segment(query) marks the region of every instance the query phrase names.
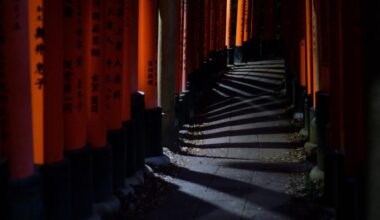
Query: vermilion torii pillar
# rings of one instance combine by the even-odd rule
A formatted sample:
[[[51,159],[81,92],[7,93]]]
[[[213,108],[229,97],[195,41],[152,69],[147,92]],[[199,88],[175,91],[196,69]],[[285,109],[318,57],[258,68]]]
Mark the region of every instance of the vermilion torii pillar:
[[[71,197],[72,216],[79,218],[89,218],[92,214],[92,196],[93,192],[92,183],[92,162],[90,149],[86,145],[87,120],[86,116],[87,112],[85,96],[86,92],[85,90],[87,73],[89,64],[87,53],[89,49],[89,8],[90,0],[77,0],[69,1],[65,0],[63,5],[64,9],[63,18],[63,58],[62,62],[63,74],[63,97],[64,127],[64,144],[66,156],[70,163],[70,173]]]
[[[306,68],[307,78],[306,76],[307,84],[307,93],[312,96],[313,90],[313,67],[312,69],[313,64],[312,59],[313,61],[312,52],[312,32],[311,5],[311,0],[305,0],[305,15],[306,17],[305,22],[306,40],[305,38],[306,50]]]
[[[189,59],[188,54],[189,54],[188,50],[189,50],[188,46],[189,42],[188,33],[189,29],[189,25],[188,18],[189,20],[188,9],[188,0],[182,0],[181,6],[182,20],[181,19],[182,25],[182,38],[181,36],[182,42],[182,56],[181,54],[182,59],[182,63],[181,84],[181,92],[183,92],[186,90],[187,72],[188,74],[189,64]]]
[[[133,117],[132,106],[132,95],[138,96],[137,90],[137,62],[138,26],[138,22],[136,18],[138,17],[138,1],[134,0],[125,0],[124,7],[125,7],[124,16],[124,39],[123,44],[124,52],[123,56],[122,95],[122,117],[126,135],[127,146],[126,157],[126,177],[132,177],[137,170],[136,159],[138,157],[137,148],[141,146],[138,138],[136,138],[136,118]]]
[[[235,43],[234,60],[235,63],[242,63],[243,61],[243,52],[244,32],[244,1],[246,0],[238,0],[237,3],[237,8],[236,27],[236,36]]]
[[[233,64],[234,60],[234,42],[232,42],[233,36],[235,32],[232,27],[232,0],[227,0],[226,3],[226,20],[225,25],[226,23],[225,31],[226,29],[225,36],[225,44],[227,48],[227,64]]]
[[[69,219],[71,214],[70,199],[69,176],[69,166],[64,160],[64,150],[63,95],[64,76],[63,71],[63,0],[53,2],[49,1],[29,1],[29,29],[31,60],[31,67],[30,71],[31,77],[34,139],[35,161],[40,167],[41,174],[43,185],[46,214],[47,218],[58,219]]]
[[[204,51],[203,49],[204,55],[203,53],[204,60],[208,60],[209,59],[209,55],[210,49],[209,51],[210,45],[210,40],[209,42],[210,34],[210,4],[211,0],[205,0],[204,3],[204,30],[203,28],[204,34],[204,43],[203,41]]]
[[[147,140],[147,146],[145,154],[146,157],[162,156],[161,137],[161,108],[158,107],[158,94],[157,71],[158,22],[158,9],[157,0],[139,0],[139,21],[138,40],[139,38],[138,47],[138,88],[145,93],[146,123],[146,134],[149,138]]]
[[[216,49],[216,39],[217,33],[216,34],[217,25],[216,27],[217,22],[217,18],[216,2],[215,0],[209,0],[209,39],[209,50],[210,52],[214,52]]]
[[[250,39],[250,34],[251,28],[250,23],[251,25],[250,19],[251,21],[251,16],[252,16],[250,12],[251,12],[251,0],[245,0],[244,5],[244,34],[243,41],[246,42]]]
[[[124,132],[122,128],[122,86],[123,69],[123,61],[124,19],[124,0],[117,0],[113,1],[106,1],[105,4],[106,16],[104,21],[105,31],[105,58],[104,56],[106,85],[105,98],[107,133],[107,139],[112,148],[113,185],[115,190],[119,190],[124,186],[126,169],[126,153]]]
[[[305,1],[303,0],[298,0],[298,6],[297,4],[299,16],[299,37],[299,60],[300,58],[299,65],[299,79],[300,85],[306,89],[307,84],[306,79],[306,73],[307,75],[306,66],[306,33],[305,35],[306,28],[305,9],[304,11],[305,5]]]
[[[275,31],[276,27],[275,16],[275,0],[265,0],[264,3],[264,19],[263,23],[264,23],[263,44],[263,50],[264,56],[274,56],[275,50]]]
[[[89,67],[87,72],[86,83],[87,95],[86,93],[87,125],[87,142],[92,149],[93,161],[93,181],[94,193],[93,200],[96,205],[95,208],[101,207],[106,203],[113,200],[112,167],[112,148],[107,144],[106,129],[107,131],[106,114],[106,105],[105,96],[106,92],[105,51],[105,41],[106,43],[105,28],[106,13],[105,6],[105,0],[90,0],[89,8],[90,6],[90,15],[89,28],[90,34],[88,42],[89,46],[87,54],[89,62]]]
[[[177,19],[176,26],[176,95],[179,96],[179,95],[182,91],[182,32],[183,34],[182,27],[183,27],[182,22],[182,0],[176,0],[176,21]]]
[[[3,165],[3,161],[0,162],[0,179],[1,195],[0,202],[3,206],[0,210],[0,218],[5,219],[35,219],[42,218],[42,202],[40,189],[41,185],[39,179],[35,176],[33,162],[33,141],[31,95],[30,74],[29,70],[30,66],[30,60],[28,34],[28,0],[15,1],[7,0],[0,3],[2,12],[0,20],[1,31],[0,54],[0,84],[1,134],[0,138],[2,149],[1,156],[5,157],[8,163],[7,170]],[[10,178],[6,180],[8,173]]]

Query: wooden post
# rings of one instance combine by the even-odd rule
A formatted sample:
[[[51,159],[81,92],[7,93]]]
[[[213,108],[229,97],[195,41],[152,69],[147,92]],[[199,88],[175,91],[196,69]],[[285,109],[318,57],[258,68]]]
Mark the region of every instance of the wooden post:
[[[182,62],[181,81],[181,92],[185,91],[186,90],[186,86],[188,67],[188,9],[187,11],[188,4],[187,0],[182,0],[182,52]]]
[[[112,197],[112,152],[107,143],[106,130],[107,126],[106,121],[105,95],[106,91],[105,54],[105,44],[106,40],[105,31],[105,18],[106,20],[105,0],[91,0],[89,5],[91,13],[90,14],[90,46],[87,54],[89,61],[89,70],[87,73],[86,83],[87,93],[86,97],[87,111],[87,143],[92,147],[93,159],[93,170],[94,198],[94,203],[98,205],[110,201]]]
[[[34,175],[33,158],[32,116],[31,101],[30,77],[29,70],[30,66],[29,53],[29,43],[27,39],[28,34],[27,1],[22,1],[6,1],[2,3],[4,8],[3,12],[6,19],[1,21],[3,39],[1,43],[1,55],[2,59],[1,67],[3,71],[1,72],[2,82],[4,87],[1,87],[2,93],[1,105],[3,106],[4,110],[2,117],[2,136],[4,149],[4,153],[9,162],[9,169],[11,180],[24,179]]]
[[[89,16],[88,12],[88,2],[84,1],[76,0],[71,2],[64,1],[64,6],[66,10],[64,14],[64,29],[63,38],[64,42],[63,53],[63,77],[64,75],[63,86],[64,96],[63,100],[64,124],[64,145],[66,150],[75,150],[83,148],[86,144],[86,121],[85,88],[86,73],[88,64],[87,55],[88,31],[88,19],[85,18]]]
[[[0,49],[0,131],[1,156],[0,161],[0,191],[1,195],[0,202],[0,219],[43,219],[41,183],[39,177],[34,175],[33,156],[33,137],[31,91],[30,77],[30,49],[28,37],[28,0],[15,1],[7,0],[1,2],[0,5],[2,12],[0,19],[1,34]],[[3,155],[7,161],[6,165]]]
[[[251,1],[249,0],[245,0],[244,5],[244,37],[243,41],[246,42],[250,39],[250,33],[251,29],[250,27],[251,21],[250,23],[251,17],[251,12],[250,14],[251,5]]]
[[[85,96],[86,92],[85,90],[87,73],[89,64],[87,54],[89,47],[89,17],[90,9],[88,0],[76,0],[72,1],[64,0],[63,27],[63,58],[62,62],[63,68],[63,87],[64,139],[65,155],[70,163],[70,175],[72,215],[78,218],[89,218],[92,214],[93,210],[92,205],[92,196],[93,192],[92,181],[92,161],[91,152],[86,147],[87,121],[86,117],[87,113]]]
[[[146,135],[150,137],[147,141],[147,147],[145,153],[145,157],[153,157],[162,155],[161,136],[161,109],[158,105],[157,59],[158,49],[158,5],[157,0],[139,0],[139,23],[138,40],[139,38],[138,47],[138,88],[145,93],[145,105]]]
[[[124,14],[123,60],[122,89],[122,95],[121,93],[122,101],[121,105],[122,111],[122,117],[126,141],[126,176],[131,177],[137,170],[137,165],[136,160],[137,156],[138,138],[136,138],[136,120],[132,116],[132,96],[137,94],[137,67],[138,47],[137,49],[138,41],[138,25],[137,21],[138,13],[138,1],[134,0],[125,0],[124,5],[125,9]]]
[[[106,1],[105,6],[106,14],[104,22],[106,39],[104,47],[105,55],[104,59],[105,67],[105,78],[106,82],[105,99],[106,114],[107,134],[107,139],[111,146],[113,154],[112,158],[113,180],[113,185],[116,190],[124,187],[124,182],[126,170],[126,150],[124,133],[122,127],[122,87],[123,67],[124,63],[123,62],[124,18],[124,0],[116,0],[112,1]]]
[[[209,39],[210,37],[210,4],[211,0],[205,0],[204,3],[204,58],[206,61],[209,57],[209,55],[210,49],[209,51],[210,43]]]
[[[311,0],[305,0],[305,12],[306,20],[305,18],[306,24],[306,30],[305,28],[306,34],[305,42],[306,46],[306,62],[307,82],[307,91],[309,95],[313,95],[313,68],[312,70],[313,65],[312,46],[312,29],[311,8]]]
[[[209,35],[209,51],[212,52],[216,50],[216,25],[217,19],[216,1],[214,0],[210,0],[210,6],[209,11],[210,9],[209,20],[210,18],[209,30],[210,34]]]
[[[33,132],[34,160],[35,164],[43,164],[44,160],[44,113],[43,109],[44,103],[44,91],[43,86],[44,82],[43,57],[44,46],[43,37],[40,32],[43,32],[44,21],[43,23],[43,9],[42,0],[28,0],[29,8],[28,12],[29,16],[29,25],[30,57],[30,79],[32,98]]]
[[[138,47],[138,75],[139,73],[138,84],[139,90],[144,91],[145,95],[145,105],[147,109],[153,109],[158,107],[157,98],[157,27],[157,0],[139,0],[139,29],[138,40],[139,38]]]
[[[62,161],[64,149],[63,144],[63,105],[62,101],[63,97],[63,91],[62,87],[63,83],[63,68],[62,64],[63,56],[63,15],[62,17],[63,7],[62,0],[53,3],[50,1],[46,0],[43,2],[44,42],[44,47],[43,68],[44,74],[43,81],[35,83],[42,89],[44,89],[44,163],[54,163]]]
[[[225,30],[226,28],[225,41],[225,46],[226,44],[227,48],[231,48],[232,46],[231,40],[232,36],[231,29],[231,21],[232,23],[231,16],[232,4],[232,0],[227,0],[226,7],[226,25]]]
[[[182,36],[183,31],[183,15],[182,4],[183,0],[176,0],[176,13],[177,17],[176,30],[177,39],[176,40],[176,91],[177,97],[182,91],[182,64],[183,66],[182,59],[183,40]]]
[[[105,66],[104,62],[105,50],[104,51],[105,33],[104,25],[105,13],[104,6],[101,0],[91,0],[91,19],[90,23],[91,31],[90,39],[91,45],[89,54],[90,66],[86,81],[87,95],[87,115],[88,119],[87,128],[87,141],[93,148],[102,148],[107,145],[106,134],[105,96],[106,86],[106,81]]]
[[[237,8],[236,27],[235,45],[236,47],[234,52],[235,62],[236,63],[241,63],[243,60],[243,49],[242,49],[244,38],[244,1],[246,0],[238,0],[237,4]]]
[[[105,29],[105,57],[104,61],[105,65],[106,91],[106,100],[107,130],[117,130],[122,127],[121,123],[122,119],[121,108],[121,96],[123,69],[123,36],[124,30],[123,28],[124,4],[123,0],[119,0],[115,1],[106,1],[105,8],[106,6]]]

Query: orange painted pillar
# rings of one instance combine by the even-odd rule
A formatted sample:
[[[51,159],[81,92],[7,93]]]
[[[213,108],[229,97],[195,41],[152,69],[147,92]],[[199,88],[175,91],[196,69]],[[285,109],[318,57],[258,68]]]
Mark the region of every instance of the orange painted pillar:
[[[112,148],[112,155],[113,185],[116,190],[124,187],[124,182],[126,171],[126,150],[124,133],[122,127],[122,84],[124,75],[123,72],[123,62],[124,18],[124,0],[119,0],[117,1],[105,1],[105,6],[106,14],[104,22],[105,32],[105,61],[104,59],[105,67],[106,90],[105,95],[106,118],[107,130],[107,139]]]
[[[245,0],[244,3],[244,31],[243,42],[247,42],[250,38],[250,24],[251,24],[250,20],[251,15],[250,12],[251,4],[250,6],[251,1],[249,0]]]
[[[144,120],[146,124],[145,135],[150,138],[146,140],[145,157],[153,157],[162,155],[161,138],[161,109],[158,105],[157,65],[158,43],[158,7],[157,0],[139,0],[139,29],[138,34],[139,38],[138,47],[138,83],[139,89],[145,93],[145,105]]]
[[[255,1],[254,0],[250,0],[250,10],[249,8],[250,12],[250,18],[249,25],[250,31],[248,32],[250,32],[249,37],[251,40],[254,36],[254,31],[253,33],[254,29],[255,17],[254,18],[255,14],[255,4],[254,6]]]
[[[185,50],[186,56],[186,67],[187,65],[186,72],[186,76],[187,78],[187,74],[191,73],[193,69],[193,61],[194,57],[193,50],[193,43],[194,36],[192,32],[193,28],[193,22],[189,22],[191,18],[193,20],[194,18],[191,13],[192,13],[191,6],[193,1],[185,0],[185,6],[184,4],[185,11],[186,21],[184,25],[186,26],[186,51]]]
[[[62,17],[63,7],[62,0],[53,2],[48,0],[43,1],[44,43],[43,70],[43,84],[35,83],[44,88],[44,159],[43,163],[54,163],[63,161],[63,155],[64,149],[63,145],[64,141],[63,134],[63,105],[62,101],[63,97],[63,91],[62,87],[63,83],[63,67],[62,63],[63,59],[63,15]]]
[[[176,0],[177,23],[175,24],[177,25],[176,30],[177,39],[176,46],[176,94],[179,95],[182,91],[182,56],[183,40],[182,36],[183,30],[183,10],[182,3],[183,5],[183,0]]]
[[[320,73],[319,82],[320,80],[319,86],[321,91],[329,92],[330,90],[330,55],[328,51],[328,46],[330,39],[330,35],[329,37],[330,31],[329,32],[330,24],[330,18],[328,2],[329,1],[323,0],[321,1],[317,1],[318,6],[317,7],[317,15],[319,23],[318,27],[320,32],[320,36],[318,47],[319,55]]]
[[[74,0],[72,1],[64,1],[63,26],[64,24],[63,33],[63,95],[64,129],[64,146],[66,151],[65,155],[70,164],[70,184],[71,190],[76,193],[71,193],[72,216],[83,219],[88,218],[92,215],[93,209],[93,202],[92,197],[93,193],[92,184],[92,160],[91,153],[86,146],[87,125],[86,92],[86,80],[89,63],[87,54],[89,47],[89,11],[89,0]]]
[[[226,27],[227,27],[226,22],[227,22],[226,20],[227,14],[226,16],[227,10],[227,0],[223,0],[221,3],[220,8],[220,30],[221,28],[220,38],[219,43],[220,41],[220,49],[224,49],[226,48],[226,44],[225,39],[227,30]]]
[[[306,88],[307,85],[306,78],[306,43],[304,39],[301,39],[300,42],[299,48],[300,63],[299,61],[300,84]]]
[[[269,42],[273,41],[275,38],[275,5],[274,0],[265,0],[265,4],[264,21],[264,41]]]
[[[315,4],[316,0],[312,0],[311,3],[311,16],[312,40],[311,44],[312,48],[312,59],[313,85],[313,104],[315,108],[316,106],[316,94],[319,90],[319,67],[320,69],[319,62],[318,54],[319,36],[319,31],[317,23],[318,22],[318,18],[316,12]]]
[[[86,87],[87,89],[87,141],[92,148],[102,148],[107,145],[106,134],[106,124],[105,103],[106,79],[104,58],[105,54],[104,46],[105,38],[105,31],[104,26],[105,12],[103,3],[99,0],[91,0],[91,16],[90,24],[91,32],[90,37],[89,62],[89,71],[86,79],[87,83]]]
[[[105,58],[106,54],[105,49],[105,44],[106,40],[105,29],[106,9],[105,0],[90,0],[90,32],[89,36],[90,46],[87,54],[89,61],[89,66],[86,81],[87,82],[86,86],[87,92],[86,96],[87,114],[87,143],[92,147],[93,163],[93,183],[94,203],[98,204],[108,201],[112,198],[113,187],[112,182],[112,151],[107,142],[107,135],[106,102],[105,98],[106,92],[106,77],[105,66],[106,68]]]
[[[64,29],[63,38],[64,42],[63,53],[63,86],[64,96],[63,101],[64,123],[64,145],[66,150],[77,150],[83,148],[86,144],[86,121],[85,88],[87,66],[88,64],[86,53],[88,48],[87,44],[88,42],[87,38],[88,30],[87,31],[88,21],[86,17],[90,15],[85,11],[88,6],[87,1],[75,0],[70,3],[64,2],[67,11],[63,14],[64,18]]]
[[[217,37],[215,38],[217,39],[216,44],[216,49],[218,50],[222,49],[222,45],[221,45],[223,33],[224,26],[223,28],[222,23],[222,16],[223,0],[222,1],[216,2],[216,12],[217,20],[215,28],[216,28],[215,32]]]
[[[138,40],[139,38],[138,47],[138,89],[145,92],[145,105],[147,109],[153,109],[158,107],[157,96],[157,34],[158,30],[157,19],[157,0],[139,0],[139,23]]]
[[[7,134],[6,127],[7,122],[6,113],[6,103],[7,102],[3,101],[7,99],[7,94],[5,89],[0,89],[0,168],[0,172],[2,172],[5,165],[4,156],[5,142]],[[4,63],[6,63],[5,57],[6,57],[4,52],[5,50],[4,45],[5,47],[4,43],[0,43],[0,88],[6,88],[6,83],[5,70]],[[0,32],[0,38],[4,38],[4,32]],[[0,23],[0,28],[4,29],[4,24]],[[1,182],[3,179],[3,173],[0,173]],[[1,201],[5,202],[5,200],[0,200]],[[5,7],[1,5],[0,5],[1,7]],[[3,21],[0,20],[0,22],[3,22]],[[3,183],[2,181],[0,184]]]
[[[237,3],[237,8],[236,27],[236,34],[235,43],[236,49],[235,47],[234,57],[235,63],[241,63],[243,60],[243,50],[242,48],[244,40],[244,6],[245,0],[238,0]]]
[[[244,1],[246,0],[238,0],[237,10],[236,27],[236,40],[235,44],[238,48],[239,47],[243,45],[244,37]]]
[[[30,74],[31,92],[32,98],[33,132],[34,160],[35,164],[43,164],[44,158],[44,112],[43,108],[44,104],[44,77],[43,54],[44,50],[43,33],[43,13],[42,0],[28,0],[29,8],[28,12],[29,16],[29,22],[30,62]]]
[[[0,219],[43,219],[41,183],[38,175],[34,175],[33,154],[33,136],[31,98],[30,71],[30,59],[28,33],[28,0],[22,0],[16,1],[10,0],[0,1],[0,5],[2,12],[0,22],[0,63],[0,143],[1,147],[0,164],[0,206]]]
[[[125,17],[124,26],[124,40],[122,44],[124,52],[123,57],[123,63],[122,86],[122,117],[123,121],[129,121],[131,118],[131,99],[132,93],[137,92],[137,51],[138,25],[135,18],[139,17],[138,16],[138,1],[134,0],[125,0],[125,8],[124,19]]]
[[[214,18],[212,28],[212,35],[214,35],[213,41],[214,45],[213,47],[215,51],[219,49],[219,39],[220,29],[219,14],[219,10],[220,2],[213,1],[213,6],[211,9],[214,16],[212,17]],[[212,40],[211,38],[210,40]]]
[[[124,0],[124,19],[123,50],[123,55],[122,88],[122,101],[121,105],[122,111],[122,117],[126,142],[126,177],[130,177],[134,175],[137,170],[137,166],[136,163],[138,142],[136,138],[136,121],[132,113],[132,96],[137,96],[137,80],[138,76],[137,71],[138,64],[137,60],[138,54],[138,22],[136,18],[138,17],[138,1],[134,0]]]
[[[203,55],[205,60],[207,60],[209,58],[209,54],[210,50],[209,51],[210,45],[210,40],[209,42],[210,34],[210,1],[212,0],[205,0],[204,3],[204,52],[203,50],[204,55]]]
[[[306,63],[307,59],[306,54],[306,24],[305,5],[305,1],[303,0],[299,0],[298,3],[299,21],[299,38],[298,36],[299,42],[299,75],[300,85],[303,86],[306,90],[307,84],[307,78]]]
[[[105,4],[106,11],[105,24],[104,23],[105,29],[105,61],[104,59],[105,67],[106,90],[105,97],[106,117],[107,129],[111,131],[121,129],[122,125],[122,117],[121,106],[122,102],[121,97],[122,82],[123,70],[123,38],[124,6],[123,1],[117,0],[119,1],[106,1]]]
[[[343,90],[343,111],[340,113],[343,114],[343,126],[344,130],[343,137],[343,143],[345,155],[345,175],[348,177],[353,177],[360,181],[364,181],[362,173],[366,171],[366,162],[368,153],[365,136],[366,128],[365,123],[366,109],[364,108],[365,98],[364,99],[365,91],[364,85],[365,76],[363,73],[365,69],[363,38],[364,28],[361,24],[362,20],[362,7],[364,7],[362,1],[354,0],[339,1],[341,17],[342,33],[344,38],[341,53],[343,60],[342,64],[343,74],[343,81],[341,82]],[[357,200],[356,195],[351,195],[350,199]],[[350,201],[356,203],[363,202],[360,198],[359,201]],[[353,190],[361,190],[356,188]],[[350,217],[346,215],[346,219]]]
[[[27,15],[28,7],[28,3],[26,0],[14,1],[7,0],[2,3],[5,20],[2,20],[2,33],[1,51],[2,71],[0,74],[2,82],[0,105],[4,108],[1,116],[2,122],[2,131],[1,136],[4,146],[3,152],[9,163],[9,173],[12,180],[21,180],[29,177],[34,174],[33,159],[33,142],[31,96],[29,67],[30,68],[28,33],[28,19]]]
[[[328,49],[329,49],[330,58],[331,64],[331,79],[330,83],[331,93],[331,106],[330,110],[331,126],[331,137],[330,144],[331,148],[338,151],[343,152],[344,143],[343,120],[343,102],[342,98],[344,94],[342,86],[343,78],[343,70],[342,66],[343,60],[343,42],[342,23],[341,25],[342,18],[342,14],[340,8],[342,5],[342,1],[337,1],[337,4],[328,3],[331,7],[330,14],[331,18],[330,20],[331,24],[329,30],[331,34],[331,37]]]
[[[251,32],[250,30],[252,37],[253,37],[257,39],[259,35],[260,17],[260,1],[258,0],[254,0],[253,3],[253,9],[251,19],[252,17],[252,21]]]
[[[181,92],[185,91],[186,89],[187,74],[189,66],[188,65],[188,29],[189,25],[188,20],[188,0],[182,0],[182,52],[181,50],[182,56],[182,62],[181,81]]]
[[[232,0],[227,0],[226,5],[226,22],[225,31],[226,29],[225,36],[225,44],[227,48],[231,48],[232,47],[232,43],[231,41],[232,37],[231,26],[232,18],[231,20],[232,6]]]
[[[210,31],[209,38],[209,51],[211,52],[215,50],[216,42],[216,21],[216,7],[215,0],[210,0],[209,15],[209,23],[210,21],[209,28],[209,33]]]
[[[71,211],[69,166],[64,160],[64,115],[63,111],[64,91],[64,84],[63,33],[63,0],[53,1],[44,0],[42,1],[30,1],[30,35],[30,44],[32,56],[31,63],[31,78],[33,100],[33,125],[36,129],[34,132],[37,143],[42,145],[35,145],[36,159],[36,163],[40,165],[41,176],[43,181],[46,218],[55,219],[63,217],[69,219]]]
[[[201,40],[203,32],[203,27],[202,29],[203,24],[202,15],[203,17],[202,10],[202,1],[197,0],[199,1],[195,2],[195,12],[197,19],[197,25],[195,25],[196,33],[196,47],[195,49],[197,54],[196,59],[196,69],[199,69],[201,65],[201,63],[203,59],[203,53],[201,45]]]
[[[202,59],[202,53],[203,55],[201,48],[201,33],[203,33],[202,30],[202,24],[203,24],[201,11],[201,1],[198,0],[194,5],[194,10],[196,18],[197,24],[195,25],[194,23],[196,42],[195,48],[196,53],[195,68],[199,70],[200,66]]]
[[[306,47],[306,61],[307,81],[307,91],[309,95],[312,95],[313,91],[313,71],[312,66],[313,68],[312,45],[312,32],[311,5],[311,0],[305,0],[305,12],[306,20],[305,18],[306,24],[306,37],[305,41]]]

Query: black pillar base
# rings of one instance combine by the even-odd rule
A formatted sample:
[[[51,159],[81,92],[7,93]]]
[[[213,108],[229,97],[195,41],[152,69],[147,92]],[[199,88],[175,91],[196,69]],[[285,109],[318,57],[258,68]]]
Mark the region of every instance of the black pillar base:
[[[132,113],[131,126],[136,139],[135,138],[136,160],[136,169],[138,170],[143,169],[145,165],[144,161],[145,155],[145,151],[147,138],[145,134],[146,128],[144,117],[145,117],[144,112],[145,107],[144,100],[144,94],[142,93],[137,92],[132,94],[132,98],[131,103]]]
[[[9,181],[8,186],[4,188],[8,190],[6,199],[8,199],[5,212],[0,213],[1,217],[5,216],[6,217],[1,219],[14,220],[26,219],[31,220],[50,219],[54,219],[49,217],[49,215],[46,216],[44,212],[45,210],[43,199],[42,186],[40,176],[36,175],[23,179]],[[56,218],[57,219],[69,219],[69,217],[65,212],[65,216]],[[45,206],[52,207],[48,205],[45,200]]]
[[[111,146],[105,146],[101,148],[92,148],[93,166],[93,186],[94,192],[93,196],[94,200],[94,203],[104,203],[109,201],[113,199],[113,192],[112,169],[112,150]]]
[[[276,41],[274,40],[264,40],[262,45],[263,57],[266,59],[272,59],[276,57]]]
[[[112,148],[112,159],[113,181],[113,187],[115,191],[119,190],[119,189],[124,187],[126,170],[126,150],[125,143],[124,132],[123,128],[122,128],[115,130],[111,130],[107,132],[107,139]]]
[[[125,169],[126,173],[126,177],[130,177],[134,175],[137,170],[136,167],[136,144],[135,146],[136,141],[136,137],[134,133],[135,131],[132,126],[132,122],[130,121],[125,121],[123,122],[124,132],[124,136],[126,144],[126,165],[125,163],[126,168]]]
[[[322,170],[324,170],[324,158],[326,150],[329,145],[329,131],[328,127],[330,120],[330,111],[329,98],[329,94],[326,92],[319,91],[316,95],[316,109],[317,129],[318,137],[317,142],[318,146],[317,150],[318,154],[318,167]]]
[[[0,159],[0,219],[9,219],[9,218],[7,214],[8,210],[7,204],[8,204],[7,200],[8,196],[7,194],[8,192],[7,188],[8,178],[8,169],[7,164],[5,160]]]
[[[161,129],[162,109],[160,108],[156,108],[154,109],[146,109],[145,111],[146,127],[147,143],[145,151],[145,157],[150,157],[161,156],[163,153],[163,149],[161,143]]]
[[[361,170],[363,171],[358,175],[353,176],[349,177],[345,177],[342,182],[343,183],[341,196],[340,197],[341,201],[340,202],[340,207],[338,207],[337,215],[337,219],[351,219],[356,220],[367,219],[366,196],[365,170]]]
[[[243,46],[236,46],[234,52],[234,62],[235,64],[239,64],[244,62],[244,50]]]
[[[232,65],[234,64],[234,48],[228,48],[226,54],[227,52],[227,64]]]
[[[219,64],[220,66],[219,62],[220,62],[218,55],[218,52],[216,51],[210,51],[209,53],[209,57],[210,57],[208,62],[209,66],[209,68],[210,68],[208,73],[207,73],[210,78],[212,78],[215,73],[219,70]]]
[[[244,43],[243,41],[243,58],[242,56],[243,60],[242,58],[243,62],[247,63],[245,62],[248,62],[251,58],[250,54],[251,52],[250,47],[250,43],[249,41],[245,41]]]
[[[327,150],[325,158],[325,174],[324,193],[323,200],[325,205],[333,208],[337,208],[340,202],[340,187],[342,186],[343,170],[343,166],[344,156],[343,152],[336,150]]]
[[[295,95],[294,93],[295,112],[299,113],[303,113],[304,112],[306,88],[302,86],[301,86],[299,81],[295,81]]]
[[[71,208],[72,207],[71,200],[70,177],[70,171],[69,164],[66,160],[61,162],[50,164],[45,164],[40,166],[39,169],[41,176],[42,183],[43,189],[43,195],[45,207],[45,215],[46,219],[65,220],[72,219],[72,215]]]
[[[73,219],[85,219],[91,217],[93,214],[93,190],[92,157],[90,148],[85,147],[81,149],[66,151],[65,156],[70,164],[70,175],[71,197],[71,206]]]

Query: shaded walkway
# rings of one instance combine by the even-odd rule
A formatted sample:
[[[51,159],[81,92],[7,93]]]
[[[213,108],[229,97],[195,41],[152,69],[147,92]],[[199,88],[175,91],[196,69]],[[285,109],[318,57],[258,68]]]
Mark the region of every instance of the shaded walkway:
[[[297,180],[302,186],[304,175],[311,168],[296,156],[296,150],[301,145],[291,140],[295,130],[289,119],[288,114],[290,109],[283,91],[284,87],[284,62],[280,60],[253,62],[247,64],[233,67],[218,81],[213,89],[212,101],[203,115],[198,115],[203,123],[199,124],[186,125],[181,132],[181,145],[184,153],[175,159],[180,172],[178,176],[167,176],[163,179],[170,183],[173,188],[172,192],[163,198],[159,207],[149,215],[148,219],[321,219],[318,215],[318,210],[313,203],[297,198],[291,183]]]

